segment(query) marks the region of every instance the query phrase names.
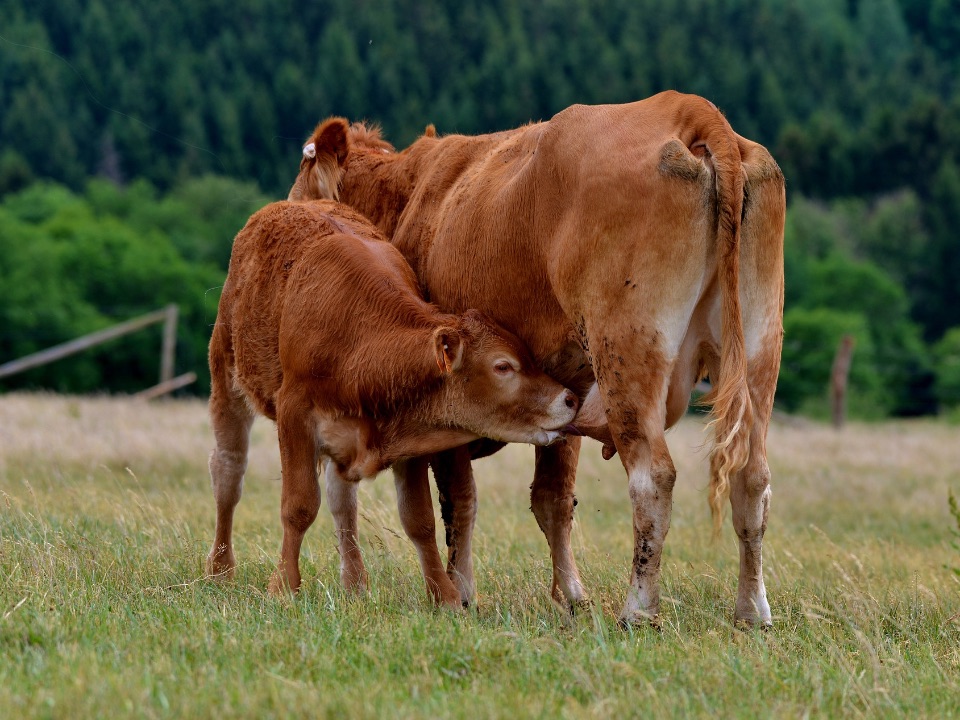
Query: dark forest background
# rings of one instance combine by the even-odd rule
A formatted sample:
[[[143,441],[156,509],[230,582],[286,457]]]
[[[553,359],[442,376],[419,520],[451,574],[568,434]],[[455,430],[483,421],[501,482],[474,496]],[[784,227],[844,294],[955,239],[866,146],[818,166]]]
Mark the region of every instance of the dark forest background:
[[[576,0],[460,0],[204,1],[0,0],[0,363],[175,301],[182,307],[178,368],[205,374],[205,349],[234,234],[253,210],[285,195],[299,163],[301,141],[320,118],[333,114],[379,122],[391,141],[401,149],[433,122],[440,133],[480,133],[547,118],[572,103],[625,103],[670,88],[705,95],[721,108],[739,133],[768,145],[783,168],[788,185],[786,340],[777,402],[784,410],[824,415],[830,364],[840,336],[856,336],[850,412],[864,418],[960,411],[960,0]],[[0,381],[0,388],[43,387],[72,392],[137,390],[156,381],[161,331],[157,328],[50,366]]]

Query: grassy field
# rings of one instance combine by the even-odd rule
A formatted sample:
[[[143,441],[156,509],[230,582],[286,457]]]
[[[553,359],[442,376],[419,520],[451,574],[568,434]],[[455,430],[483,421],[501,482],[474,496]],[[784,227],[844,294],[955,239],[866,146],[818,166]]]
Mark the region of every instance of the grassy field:
[[[340,592],[332,522],[324,508],[304,543],[304,589],[296,599],[273,599],[264,593],[279,549],[279,465],[274,426],[262,420],[255,424],[250,466],[236,522],[237,579],[223,586],[204,579],[201,564],[212,540],[214,509],[205,463],[212,442],[203,402],[173,401],[145,404],[122,399],[5,395],[0,404],[0,717],[519,717],[947,717],[960,715],[960,581],[949,568],[960,566],[947,501],[948,488],[960,493],[960,431],[943,423],[911,422],[849,426],[841,435],[817,425],[772,427],[773,502],[765,550],[767,586],[776,624],[772,632],[739,632],[731,627],[738,555],[729,520],[721,543],[711,541],[701,421],[690,417],[668,436],[679,475],[664,562],[663,628],[622,631],[615,626],[628,576],[632,537],[625,477],[619,461],[603,462],[594,442],[585,449],[579,473],[575,550],[594,608],[571,619],[550,602],[548,548],[528,508],[533,449],[517,445],[476,464],[480,496],[476,549],[479,608],[462,616],[436,610],[428,604],[412,545],[402,536],[389,476],[362,485],[361,530],[373,589],[359,599]]]

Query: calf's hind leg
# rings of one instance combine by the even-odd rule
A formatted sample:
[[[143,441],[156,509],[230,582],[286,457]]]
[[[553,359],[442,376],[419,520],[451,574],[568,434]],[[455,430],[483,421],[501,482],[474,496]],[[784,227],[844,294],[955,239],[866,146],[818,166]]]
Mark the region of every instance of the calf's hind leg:
[[[311,419],[310,406],[306,399],[290,392],[285,385],[280,390],[277,406],[277,422],[281,459],[282,480],[281,503],[281,518],[283,529],[283,537],[279,564],[270,581],[269,590],[272,594],[280,594],[286,589],[296,592],[301,584],[299,557],[304,535],[316,518],[320,505],[320,491],[317,474],[318,452],[314,424]]]
[[[212,548],[206,560],[206,573],[215,578],[229,578],[234,574],[236,563],[232,545],[232,533],[234,512],[241,496],[243,479],[247,464],[250,429],[255,415],[240,392],[233,387],[226,369],[214,361],[213,366],[210,406],[211,421],[215,437],[216,445],[209,458],[209,471],[217,509],[215,537]]]

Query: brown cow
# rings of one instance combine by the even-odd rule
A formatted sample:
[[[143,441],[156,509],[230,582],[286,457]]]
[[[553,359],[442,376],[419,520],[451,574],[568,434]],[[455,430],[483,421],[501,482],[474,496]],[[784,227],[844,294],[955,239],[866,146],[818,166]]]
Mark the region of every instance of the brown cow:
[[[669,526],[675,470],[663,435],[684,413],[694,384],[707,374],[713,382],[714,447],[711,457],[710,504],[718,530],[728,496],[741,550],[735,620],[766,625],[772,620],[762,577],[761,548],[771,494],[765,444],[778,371],[782,336],[784,183],[780,169],[765,148],[737,135],[712,103],[696,96],[667,92],[627,105],[573,106],[546,121],[491,135],[438,137],[428,134],[398,154],[373,129],[345,125],[347,145],[325,159],[342,199],[374,221],[408,260],[433,303],[450,312],[475,306],[521,337],[543,369],[586,399],[579,419],[591,435],[614,445],[627,472],[633,509],[634,551],[631,581],[621,618],[625,623],[658,617],[661,551]],[[537,450],[531,497],[533,512],[551,547],[554,596],[574,604],[585,598],[569,544],[578,441]],[[433,465],[450,538],[450,569],[466,600],[473,594],[472,572],[461,545],[470,541],[475,503],[468,451],[460,448]],[[315,183],[303,191],[321,192]]]
[[[217,509],[216,537],[206,565],[210,575],[231,574],[236,564],[231,543],[233,514],[241,492],[250,428],[256,411],[276,421],[281,452],[283,540],[279,565],[270,582],[271,592],[300,587],[299,556],[302,539],[319,511],[318,461],[324,460],[340,545],[342,579],[348,588],[362,587],[367,579],[357,544],[356,481],[395,465],[403,525],[417,546],[429,590],[437,602],[460,607],[460,593],[447,576],[436,545],[432,510],[424,517],[417,487],[405,491],[408,476],[419,480],[420,457],[485,436],[503,441],[550,444],[575,416],[577,397],[541,372],[518,339],[474,311],[446,315],[422,299],[413,273],[398,251],[358,214],[333,202],[279,202],[258,211],[237,235],[210,345],[211,390],[210,409],[217,444],[209,460]]]

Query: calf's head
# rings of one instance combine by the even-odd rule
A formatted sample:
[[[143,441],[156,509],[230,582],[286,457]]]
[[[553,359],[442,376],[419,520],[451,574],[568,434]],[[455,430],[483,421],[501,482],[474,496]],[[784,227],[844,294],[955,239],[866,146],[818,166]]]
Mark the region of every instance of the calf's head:
[[[559,439],[564,428],[574,420],[578,407],[578,399],[573,393],[542,372],[533,362],[525,346],[516,336],[493,323],[477,311],[469,311],[459,317],[456,325],[437,329],[434,334],[438,367],[445,376],[441,399],[447,420],[478,435],[501,441],[547,445]]]

